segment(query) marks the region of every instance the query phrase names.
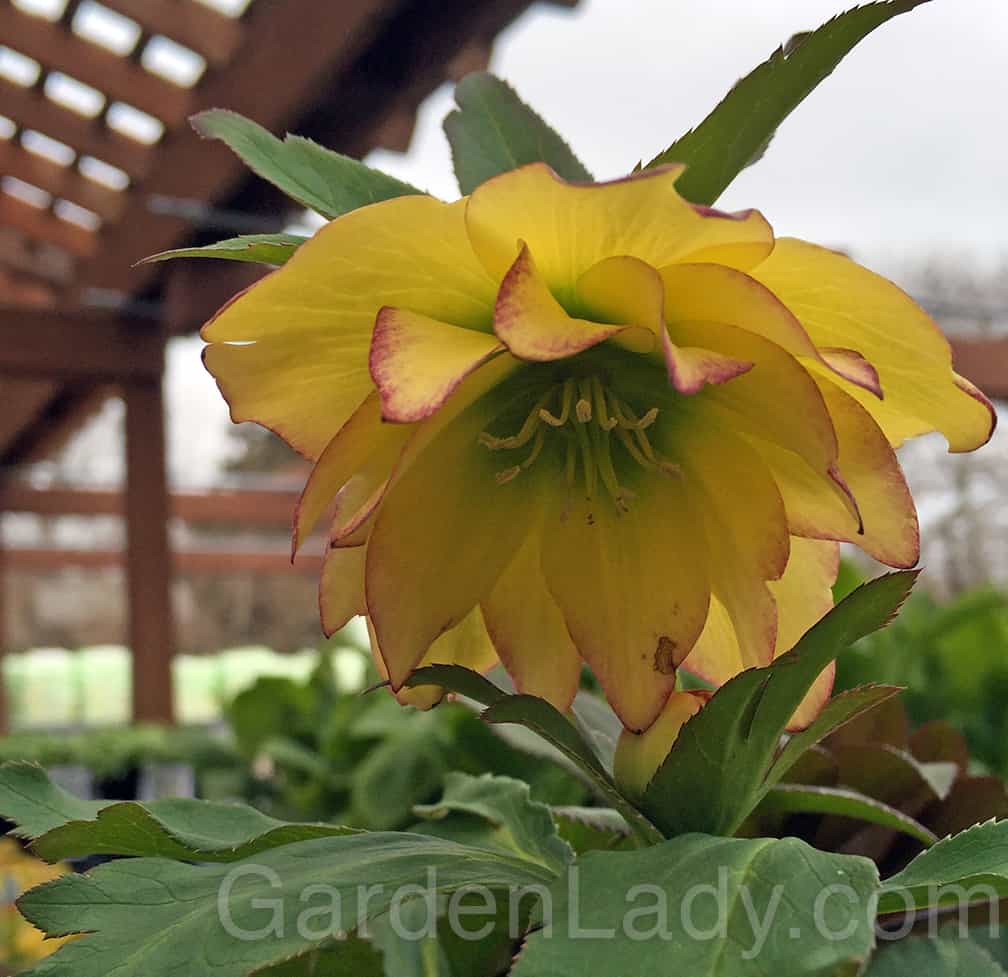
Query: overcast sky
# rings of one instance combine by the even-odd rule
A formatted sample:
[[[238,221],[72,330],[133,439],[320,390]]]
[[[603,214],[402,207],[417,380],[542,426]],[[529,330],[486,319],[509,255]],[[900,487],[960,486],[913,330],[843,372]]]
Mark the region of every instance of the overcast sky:
[[[719,203],[729,208],[758,207],[779,232],[850,249],[862,260],[892,274],[916,256],[954,252],[991,265],[1008,252],[1008,207],[1004,187],[1008,166],[1008,3],[1003,0],[935,0],[885,25],[861,44],[782,127],[764,159],[740,177]],[[574,11],[540,4],[498,39],[492,67],[564,135],[598,178],[625,174],[639,158],[649,158],[704,116],[734,82],[795,32],[815,27],[852,3],[848,0],[584,0]],[[218,393],[198,362],[198,340],[179,344],[169,359],[171,469],[180,483],[209,481],[226,442],[226,413]],[[446,88],[425,103],[409,154],[375,153],[368,160],[446,198],[458,196],[440,124],[453,102]]]

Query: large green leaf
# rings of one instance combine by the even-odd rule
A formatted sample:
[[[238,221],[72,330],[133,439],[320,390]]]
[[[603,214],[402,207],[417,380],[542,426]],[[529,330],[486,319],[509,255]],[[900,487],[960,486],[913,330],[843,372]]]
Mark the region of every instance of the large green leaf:
[[[374,833],[312,840],[277,848],[229,865],[189,865],[158,859],[125,859],[101,865],[86,875],[71,875],[28,892],[18,901],[22,914],[50,935],[86,932],[28,972],[33,977],[171,977],[184,973],[212,977],[241,977],[328,943],[340,933],[355,930],[368,920],[428,891],[449,892],[477,885],[502,889],[547,883],[555,877],[540,866],[494,852],[413,834]]]
[[[968,901],[989,901],[1008,897],[1008,821],[992,820],[940,841],[914,859],[901,871],[884,882],[879,901],[879,912],[884,913],[952,904]]]
[[[257,123],[234,112],[221,109],[211,109],[192,116],[191,123],[202,137],[222,140],[253,171],[276,186],[295,201],[331,219],[363,206],[398,196],[421,193],[419,189],[351,158],[323,147],[303,137],[288,135],[282,141]]]
[[[139,264],[150,263],[184,257],[203,258],[213,258],[258,263],[276,266],[284,264],[307,239],[303,236],[282,233],[245,235],[224,240],[200,247],[182,248],[160,252],[143,259]]]
[[[766,794],[757,809],[758,814],[785,814],[808,813],[836,815],[868,822],[907,834],[926,846],[934,844],[938,840],[930,830],[902,812],[882,802],[855,791],[842,788],[786,784],[776,786]]]
[[[886,575],[858,588],[804,635],[795,648],[766,667],[747,670],[726,683],[697,715],[687,722],[666,759],[647,788],[642,805],[645,814],[668,836],[697,831],[719,835],[732,835],[770,787],[766,781],[784,728],[818,675],[845,647],[889,622],[907,596],[918,573],[905,571]]]
[[[255,971],[254,977],[392,977],[383,965],[382,955],[368,942],[356,937],[348,937],[338,941],[331,947],[314,950],[285,962]]]
[[[775,762],[767,779],[768,784],[776,784],[787,774],[804,753],[840,727],[864,714],[899,693],[901,689],[897,686],[879,685],[870,685],[842,692],[831,699],[816,719],[806,729],[791,736]]]
[[[309,839],[353,834],[353,829],[327,824],[294,824],[276,820],[248,806],[171,797],[144,805],[134,802],[82,801],[51,783],[39,766],[11,763],[0,767],[0,814],[16,824],[15,834],[34,841],[33,851],[50,862],[96,854],[151,856],[193,861],[224,862],[235,861],[275,847]]]
[[[883,946],[872,959],[863,977],[1008,977],[1005,970],[996,962],[986,950],[973,941],[940,936],[935,938],[911,938]]]
[[[795,839],[737,840],[688,834],[642,851],[588,854],[577,860],[571,874],[551,885],[552,911],[547,928],[531,933],[512,971],[512,977],[627,977],[767,977],[827,977],[854,972],[873,946],[872,924],[864,909],[877,889],[877,872],[869,860],[820,852]]]
[[[699,204],[713,204],[740,171],[760,157],[780,124],[833,70],[851,49],[875,29],[893,17],[911,10],[928,0],[886,0],[858,7],[835,17],[815,31],[797,35],[739,82],[701,123],[648,163],[648,167],[674,162],[685,163],[689,168],[678,181],[677,188],[686,199]]]
[[[475,777],[459,773],[449,773],[445,779],[444,795],[436,804],[416,806],[415,811],[417,815],[433,822],[441,821],[453,814],[473,816],[486,822],[492,830],[488,835],[494,846],[510,851],[529,861],[537,862],[559,874],[573,858],[571,848],[558,837],[555,823],[546,805],[530,800],[528,784],[511,778],[489,775]]]
[[[444,128],[450,144],[455,172],[462,194],[468,194],[487,179],[530,163],[545,161],[563,178],[576,181],[591,181],[591,175],[560,136],[503,81],[488,73],[475,73],[467,76],[454,88],[457,107],[444,119]]]

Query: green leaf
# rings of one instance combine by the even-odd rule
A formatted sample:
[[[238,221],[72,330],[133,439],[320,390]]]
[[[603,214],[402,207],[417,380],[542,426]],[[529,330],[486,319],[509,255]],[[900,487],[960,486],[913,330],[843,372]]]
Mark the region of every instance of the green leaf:
[[[991,957],[989,953],[975,942],[948,937],[928,938],[919,937],[899,941],[882,947],[872,960],[863,977],[1008,977],[1005,970]]]
[[[878,907],[880,914],[973,901],[997,899],[1008,896],[1008,820],[987,822],[940,841],[916,857],[901,871],[884,882]]]
[[[168,977],[197,972],[203,977],[241,977],[330,942],[334,934],[354,930],[372,918],[402,903],[409,893],[414,899],[432,883],[438,893],[480,884],[492,888],[524,887],[550,882],[554,875],[533,864],[492,852],[419,835],[376,833],[312,840],[273,849],[229,865],[193,865],[148,858],[119,860],[99,866],[86,875],[70,875],[26,893],[17,903],[25,917],[50,935],[86,932],[28,972],[33,977]]]
[[[541,161],[550,165],[561,178],[573,181],[592,181],[592,176],[574,154],[564,140],[527,105],[523,102],[508,84],[488,73],[473,73],[464,78],[454,89],[457,106],[444,120],[444,128],[450,144],[455,172],[462,194],[467,195],[488,179],[527,164]]]
[[[811,725],[804,730],[792,735],[778,757],[767,779],[769,785],[777,784],[788,772],[803,754],[837,729],[867,712],[901,692],[901,687],[882,685],[869,685],[842,692],[831,699]]]
[[[308,238],[302,236],[282,233],[245,235],[220,241],[200,247],[174,249],[154,254],[141,260],[138,264],[144,264],[179,258],[213,258],[266,264],[276,266],[283,265]]]
[[[895,16],[910,11],[928,0],[887,0],[858,7],[837,16],[814,31],[797,35],[741,80],[697,127],[692,129],[647,164],[647,168],[672,162],[687,163],[688,169],[677,182],[677,189],[687,199],[698,204],[712,205],[740,171],[760,157],[780,124],[833,70],[852,48],[879,26]]]
[[[758,814],[784,814],[807,813],[836,815],[873,823],[907,834],[928,847],[937,842],[937,837],[924,826],[902,812],[882,802],[848,789],[827,787],[811,787],[793,784],[784,784],[772,788],[763,799],[757,809]]]
[[[387,977],[381,954],[376,951],[371,944],[359,938],[350,936],[331,947],[311,951],[287,961],[255,971],[254,977]]]
[[[888,623],[906,598],[918,572],[904,571],[885,575],[857,589],[807,632],[793,649],[765,667],[746,670],[726,683],[697,715],[685,724],[674,746],[646,790],[642,804],[643,812],[668,836],[695,831],[731,836],[769,789],[767,781],[780,738],[793,713],[822,670],[853,642]]]
[[[867,859],[823,853],[795,839],[738,840],[687,834],[646,850],[586,854],[575,863],[578,872],[552,884],[551,926],[530,934],[511,973],[512,977],[607,977],[685,975],[692,977],[766,977],[769,973],[790,977],[830,977],[866,958],[873,944],[872,922],[865,910],[877,888],[877,871]],[[822,893],[830,886],[842,887],[846,897],[827,898]]]
[[[17,824],[16,835],[34,840],[33,852],[50,862],[98,854],[159,857],[193,861],[216,862],[235,861],[278,846],[306,840],[355,833],[353,829],[327,824],[291,824],[271,818],[248,806],[173,797],[143,805],[135,802],[81,801],[50,782],[42,769],[31,765],[11,763],[0,768],[0,813]]]
[[[231,111],[211,108],[192,117],[192,125],[201,136],[222,141],[254,172],[277,187],[295,201],[329,219],[335,218],[365,205],[400,196],[421,193],[419,189],[351,158],[323,147],[305,138],[288,134],[283,141],[253,121]]]
[[[560,835],[579,855],[589,851],[633,848],[628,842],[631,836],[631,829],[625,818],[617,810],[598,807],[567,807],[552,807],[552,814]]]
[[[459,772],[446,775],[444,793],[439,803],[415,807],[416,815],[431,821],[440,821],[455,813],[475,816],[485,821],[494,829],[492,835],[494,846],[508,850],[559,874],[574,857],[570,847],[559,838],[554,821],[547,806],[531,800],[527,783],[515,779],[487,774],[476,778]]]

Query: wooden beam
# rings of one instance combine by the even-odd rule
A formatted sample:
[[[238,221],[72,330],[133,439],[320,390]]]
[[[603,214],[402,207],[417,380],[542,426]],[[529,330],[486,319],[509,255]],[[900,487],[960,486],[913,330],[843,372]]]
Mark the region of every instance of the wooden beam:
[[[994,338],[963,338],[955,337],[950,340],[953,353],[953,362],[957,371],[977,386],[989,397],[997,399],[1008,399],[1008,337]]]
[[[113,100],[121,101],[140,109],[172,127],[184,121],[188,113],[190,101],[190,90],[172,84],[148,72],[133,61],[76,36],[63,23],[51,23],[41,18],[23,13],[5,0],[0,1],[0,33],[15,50],[36,60],[46,69],[60,71],[98,89]]]
[[[19,431],[13,441],[0,452],[0,471],[50,457],[64,446],[66,442],[87,418],[97,412],[108,398],[110,392],[103,384],[75,383],[60,383],[55,393],[39,414],[35,422]]]
[[[194,89],[191,111],[220,105],[249,116],[270,129],[292,126],[324,92],[337,93],[331,82],[359,56],[397,4],[397,0],[342,0],[338,4],[311,0],[286,0],[282,3],[255,3],[244,20],[244,39],[234,61],[241,69],[209,72],[203,82]],[[160,148],[139,193],[134,193],[121,221],[103,232],[101,252],[79,271],[80,285],[136,292],[161,272],[157,265],[132,266],[140,257],[170,248],[192,237],[192,224],[184,218],[164,217],[152,222],[145,199],[150,194],[205,200],[221,200],[249,175],[242,163],[219,142],[201,140],[194,132],[180,130]]]
[[[22,276],[51,285],[65,285],[73,275],[74,259],[69,253],[50,245],[43,248],[30,248],[23,235],[12,228],[0,229],[0,262]]]
[[[200,54],[212,65],[223,66],[230,62],[242,39],[243,22],[227,16],[203,4],[189,0],[105,0],[106,6],[136,21],[147,33],[164,35]]]
[[[52,381],[29,380],[18,378],[0,377],[0,404],[4,405],[0,413],[0,457],[13,445],[22,431],[33,424],[42,414],[56,392],[58,385]],[[0,486],[0,497],[4,493]]]
[[[172,517],[188,522],[221,522],[289,529],[300,493],[293,491],[243,489],[239,490],[213,490],[202,492],[172,492],[169,498],[169,510]],[[17,512],[48,516],[80,515],[97,516],[122,516],[125,512],[125,499],[121,492],[109,490],[57,488],[35,488],[30,485],[10,481],[0,484],[0,512]]]
[[[166,474],[163,402],[161,379],[132,380],[122,385],[126,411],[126,523],[128,544],[126,561],[129,621],[129,640],[133,661],[133,719],[142,722],[173,722],[171,662],[175,652],[174,626],[171,600],[172,564],[167,525],[169,514]]]
[[[267,266],[249,262],[218,261],[205,259],[177,259],[167,268],[161,295],[161,311],[163,324],[169,335],[195,332],[223,306],[237,294],[271,271]]]
[[[126,199],[123,193],[100,185],[84,177],[73,166],[61,166],[48,159],[26,150],[13,142],[0,142],[0,172],[10,175],[41,188],[55,197],[66,199],[97,214],[103,220],[115,220],[122,212]]]
[[[317,578],[322,566],[322,558],[317,551],[302,553],[292,567],[288,551],[278,548],[210,548],[176,550],[172,555],[173,567],[177,573],[205,573],[217,576],[230,573],[241,574],[287,574],[296,573]],[[125,563],[123,551],[111,549],[83,549],[36,547],[13,547],[6,550],[7,569],[25,572],[50,572],[73,566],[88,569],[106,569],[120,567]]]
[[[68,379],[111,382],[126,378],[139,379],[160,377],[162,371],[164,338],[159,327],[149,322],[114,315],[44,309],[26,309],[0,306],[0,374],[47,379]]]
[[[4,114],[24,128],[37,130],[66,143],[83,155],[89,155],[119,168],[134,178],[142,177],[150,164],[153,149],[108,128],[99,121],[85,117],[49,99],[37,88],[24,88],[4,79],[0,79],[0,105]]]
[[[30,238],[52,244],[81,258],[93,257],[97,250],[97,239],[93,232],[54,216],[51,212],[38,208],[4,193],[0,193],[0,224],[15,228]]]

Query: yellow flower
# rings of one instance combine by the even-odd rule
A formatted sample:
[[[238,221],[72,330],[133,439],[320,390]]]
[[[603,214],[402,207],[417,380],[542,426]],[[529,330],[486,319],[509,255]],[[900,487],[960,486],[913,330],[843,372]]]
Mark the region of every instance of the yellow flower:
[[[204,328],[205,358],[237,421],[254,420],[271,428],[316,463],[296,516],[295,547],[336,499],[319,601],[327,632],[365,612],[394,690],[422,663],[450,660],[485,669],[499,657],[520,688],[567,708],[587,660],[627,728],[645,730],[663,710],[681,665],[716,684],[787,649],[829,606],[838,539],[850,541],[892,566],[911,566],[918,558],[917,516],[892,449],[908,436],[940,429],[957,452],[986,442],[994,422],[989,402],[951,369],[949,347],[930,319],[899,289],[838,254],[792,239],[777,240],[759,212],[726,214],[688,204],[674,190],[682,168],[672,165],[606,184],[567,184],[541,163],[488,180],[469,197],[450,204],[425,196],[402,197],[363,208],[331,222],[279,269],[230,303]],[[796,721],[806,721],[830,691],[826,674]]]
[[[27,853],[22,846],[10,838],[1,838],[0,843],[0,878],[7,901],[0,924],[3,940],[0,951],[3,961],[18,966],[27,965],[53,954],[67,939],[51,939],[20,915],[13,901],[26,891],[67,874],[67,869],[61,865],[49,865]]]

